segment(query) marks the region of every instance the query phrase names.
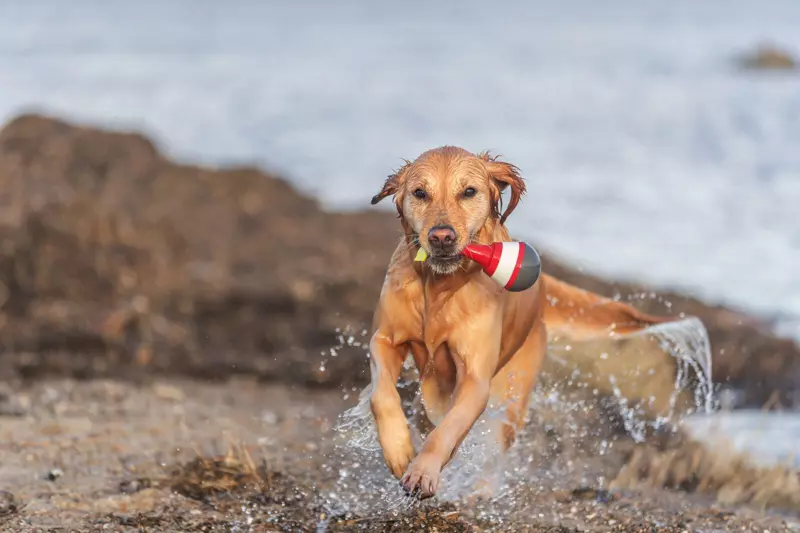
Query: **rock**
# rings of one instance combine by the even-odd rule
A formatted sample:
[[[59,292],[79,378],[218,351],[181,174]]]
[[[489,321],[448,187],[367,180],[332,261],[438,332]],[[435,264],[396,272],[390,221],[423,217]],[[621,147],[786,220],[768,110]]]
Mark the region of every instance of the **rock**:
[[[780,70],[784,71],[789,70],[793,71],[798,69],[798,60],[787,51],[768,45],[762,45],[751,53],[742,55],[737,61],[739,67],[745,70]]]
[[[185,396],[183,392],[180,388],[173,386],[165,384],[155,384],[153,388],[154,393],[160,398],[177,402],[180,402],[184,400]]]
[[[0,516],[3,516],[15,513],[18,509],[18,506],[16,502],[15,497],[12,493],[4,490],[0,490]]]
[[[27,414],[29,405],[25,405],[29,402],[22,401],[15,392],[5,385],[0,384],[0,416],[19,417]]]
[[[250,168],[214,170],[175,164],[165,159],[150,141],[139,135],[78,127],[45,117],[26,115],[11,122],[0,133],[0,283],[4,285],[0,345],[4,352],[0,365],[28,377],[40,374],[69,374],[83,377],[130,376],[130,372],[164,372],[222,377],[240,372],[295,382],[335,383],[363,381],[368,373],[362,349],[350,349],[361,357],[331,360],[324,375],[313,371],[336,341],[337,331],[351,325],[359,332],[370,321],[385,266],[399,231],[393,218],[381,212],[329,213],[278,177]]]
[[[177,164],[166,159],[152,142],[138,134],[103,131],[27,114],[12,121],[0,131],[0,365],[0,376],[70,375],[80,377],[132,377],[145,374],[176,374],[215,378],[244,374],[294,383],[333,386],[364,383],[370,378],[364,346],[348,344],[330,357],[341,331],[359,332],[369,328],[390,255],[400,233],[395,214],[388,211],[329,212],[277,176],[251,168],[211,169]],[[761,405],[777,390],[784,406],[800,400],[800,349],[794,342],[774,337],[767,326],[732,310],[708,305],[684,296],[663,292],[652,298],[635,298],[632,303],[645,311],[676,315],[682,312],[699,317],[708,329],[714,352],[715,380],[743,390],[744,405]],[[632,297],[652,291],[642,286],[604,281],[569,268],[543,253],[544,270],[581,287],[610,296]],[[363,191],[365,207],[373,191]]]
[[[55,469],[51,469],[45,476],[45,479],[52,482],[56,481],[64,475],[64,472],[59,468],[53,468]]]
[[[599,503],[607,504],[616,500],[615,496],[605,489],[598,489],[582,486],[571,490],[558,490],[553,493],[555,500],[561,503],[570,503],[576,501],[595,501]]]
[[[261,420],[267,424],[272,425],[277,424],[280,419],[278,415],[273,411],[269,410],[264,410],[261,415]]]
[[[615,496],[605,489],[597,489],[590,487],[579,487],[572,490],[571,493],[573,500],[593,500],[602,503],[607,504],[615,500]]]
[[[126,480],[121,481],[119,487],[119,491],[124,494],[132,494],[151,487],[151,481],[146,478],[139,478]]]

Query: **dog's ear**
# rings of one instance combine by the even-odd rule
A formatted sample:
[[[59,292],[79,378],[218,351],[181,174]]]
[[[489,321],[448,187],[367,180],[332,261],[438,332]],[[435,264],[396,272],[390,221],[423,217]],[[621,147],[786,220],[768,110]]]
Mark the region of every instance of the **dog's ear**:
[[[405,159],[405,164],[395,172],[387,177],[379,193],[372,197],[371,203],[373,206],[388,196],[395,195],[400,190],[401,190],[405,181],[407,170],[411,163]]]
[[[526,186],[517,167],[509,163],[503,162],[498,160],[498,156],[491,156],[488,152],[484,152],[478,155],[482,159],[490,179],[490,186],[493,204],[492,209],[495,216],[500,219],[501,224],[505,222],[508,217],[514,210],[522,197],[526,191]],[[508,206],[501,216],[502,202],[502,192],[510,188],[510,197]]]

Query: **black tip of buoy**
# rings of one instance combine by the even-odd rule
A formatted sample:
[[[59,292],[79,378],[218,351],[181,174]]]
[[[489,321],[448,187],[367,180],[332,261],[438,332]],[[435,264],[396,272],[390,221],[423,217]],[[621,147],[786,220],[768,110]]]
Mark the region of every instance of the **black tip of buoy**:
[[[539,254],[530,246],[526,243],[523,243],[523,256],[522,261],[514,281],[507,289],[512,292],[521,292],[533,286],[539,279],[541,272],[541,260]]]

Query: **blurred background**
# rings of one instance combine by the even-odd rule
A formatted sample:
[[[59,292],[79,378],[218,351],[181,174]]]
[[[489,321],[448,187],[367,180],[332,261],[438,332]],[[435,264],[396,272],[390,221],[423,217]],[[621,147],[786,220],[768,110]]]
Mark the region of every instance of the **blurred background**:
[[[211,164],[253,162],[273,168],[331,208],[362,208],[385,175],[405,158],[413,158],[430,147],[451,143],[475,151],[492,149],[518,165],[530,182],[530,195],[510,223],[516,234],[535,240],[566,259],[610,276],[687,289],[709,299],[734,304],[775,320],[785,333],[799,335],[800,285],[793,266],[800,264],[800,219],[793,214],[800,195],[800,94],[797,76],[753,72],[736,62],[763,44],[775,44],[791,54],[800,49],[800,7],[793,1],[693,2],[502,2],[490,8],[480,2],[264,2],[242,1],[99,2],[80,0],[67,2],[5,2],[2,8],[0,114],[5,120],[30,107],[97,124],[140,129],[156,136],[166,153],[181,160]]]
[[[0,393],[0,415],[51,420],[39,394],[88,401],[62,382],[49,392],[27,388],[39,378],[223,378],[252,375],[265,382],[333,391],[368,380],[365,344],[386,263],[399,233],[391,204],[368,208],[369,200],[392,170],[430,148],[446,144],[492,151],[520,167],[530,192],[508,223],[513,234],[541,248],[548,271],[590,290],[630,300],[652,312],[697,315],[709,332],[716,390],[726,394],[726,406],[750,410],[724,427],[739,449],[797,464],[797,422],[770,422],[769,433],[741,435],[772,419],[759,410],[786,410],[800,406],[800,216],[800,3],[789,0],[753,1],[459,2],[304,2],[176,0],[163,1],[7,0],[0,5],[0,190],[0,375],[9,384]],[[274,421],[307,400],[284,403],[272,392]],[[215,417],[222,393],[195,390]],[[178,402],[174,383],[156,396]],[[698,423],[697,435],[721,431]],[[341,405],[326,397],[308,405]],[[29,419],[14,435],[33,431]],[[28,474],[0,470],[10,480]]]

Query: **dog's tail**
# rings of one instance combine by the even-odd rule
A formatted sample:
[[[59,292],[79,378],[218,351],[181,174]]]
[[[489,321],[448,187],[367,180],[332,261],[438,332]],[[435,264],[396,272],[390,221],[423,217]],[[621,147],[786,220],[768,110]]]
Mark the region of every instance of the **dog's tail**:
[[[546,298],[544,320],[550,333],[558,334],[562,333],[570,338],[582,339],[623,335],[639,331],[653,325],[670,321],[675,319],[654,316],[642,312],[625,303],[612,300],[574,286],[543,273],[542,277]]]

